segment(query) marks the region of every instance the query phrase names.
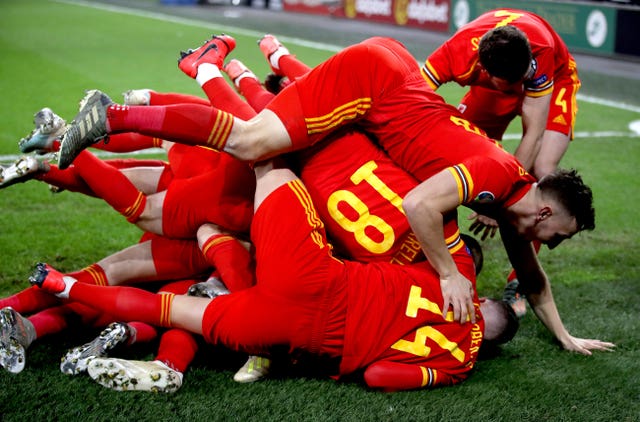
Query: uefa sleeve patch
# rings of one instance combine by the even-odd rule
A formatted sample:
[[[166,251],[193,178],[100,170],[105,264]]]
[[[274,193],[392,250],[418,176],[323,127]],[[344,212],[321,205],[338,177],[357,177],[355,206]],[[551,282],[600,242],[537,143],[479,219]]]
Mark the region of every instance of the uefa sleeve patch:
[[[475,203],[484,204],[488,204],[494,202],[495,198],[495,196],[492,192],[486,191],[482,191],[474,198],[473,202]]]

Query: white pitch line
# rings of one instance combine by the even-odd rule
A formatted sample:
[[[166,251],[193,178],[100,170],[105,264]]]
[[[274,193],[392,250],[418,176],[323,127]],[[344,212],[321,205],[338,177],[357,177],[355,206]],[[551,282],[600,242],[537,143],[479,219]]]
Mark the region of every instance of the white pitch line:
[[[631,131],[627,132],[619,131],[610,131],[590,132],[582,131],[580,132],[575,132],[574,139],[597,139],[617,137],[626,137],[631,138],[640,137],[640,133],[636,133]],[[503,140],[517,140],[521,138],[521,134],[506,134],[503,136]]]
[[[640,106],[615,101],[587,95],[578,94],[577,97],[578,100],[590,103],[597,104],[613,108],[640,113]]]

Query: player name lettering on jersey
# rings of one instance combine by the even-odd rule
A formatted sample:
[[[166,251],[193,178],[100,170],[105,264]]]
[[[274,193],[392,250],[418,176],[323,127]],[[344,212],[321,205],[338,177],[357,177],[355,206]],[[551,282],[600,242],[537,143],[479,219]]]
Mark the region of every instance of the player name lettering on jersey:
[[[389,262],[396,264],[403,265],[415,262],[416,258],[423,256],[420,244],[412,231],[406,237],[402,243],[400,248],[396,254],[392,258]]]

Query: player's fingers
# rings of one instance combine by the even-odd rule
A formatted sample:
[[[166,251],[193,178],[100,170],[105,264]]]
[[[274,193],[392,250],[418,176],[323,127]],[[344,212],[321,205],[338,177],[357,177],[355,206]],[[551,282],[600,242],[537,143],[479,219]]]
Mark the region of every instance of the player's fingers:
[[[615,346],[613,343],[598,341],[594,341],[591,345],[590,349],[592,349],[604,351],[612,351]]]
[[[576,351],[584,355],[591,356],[592,354],[592,352],[588,349],[584,348],[580,348],[580,349]]]
[[[460,321],[461,319],[461,315],[463,312],[463,308],[460,304],[459,302],[453,304],[454,312],[454,316],[453,314],[454,320],[455,321]]]
[[[446,317],[450,304],[450,299],[448,295],[444,295],[444,302],[442,310],[443,312],[442,316],[446,319]],[[454,311],[455,313],[455,308]]]
[[[469,301],[467,304],[468,313],[470,317],[470,322],[473,324],[475,324],[476,320],[475,310],[474,309],[474,305],[472,301]]]
[[[485,227],[485,229],[482,235],[481,240],[484,241],[488,236],[490,232],[490,228],[489,227]]]
[[[469,316],[467,307],[465,302],[460,302],[459,305],[460,312],[459,317],[460,318],[456,317],[456,320],[460,322],[461,324],[466,322],[468,317]]]

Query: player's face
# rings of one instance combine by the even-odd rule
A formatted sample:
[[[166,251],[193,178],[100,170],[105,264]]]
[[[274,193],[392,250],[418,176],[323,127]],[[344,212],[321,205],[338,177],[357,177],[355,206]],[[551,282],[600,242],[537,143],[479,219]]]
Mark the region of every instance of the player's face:
[[[502,92],[509,93],[518,93],[522,92],[522,82],[520,81],[513,83],[510,82],[505,79],[489,75],[489,81],[493,88]]]
[[[575,218],[565,213],[558,212],[537,221],[533,228],[533,239],[529,240],[538,240],[552,249],[559,245],[563,240],[571,238],[577,231],[577,224]]]

